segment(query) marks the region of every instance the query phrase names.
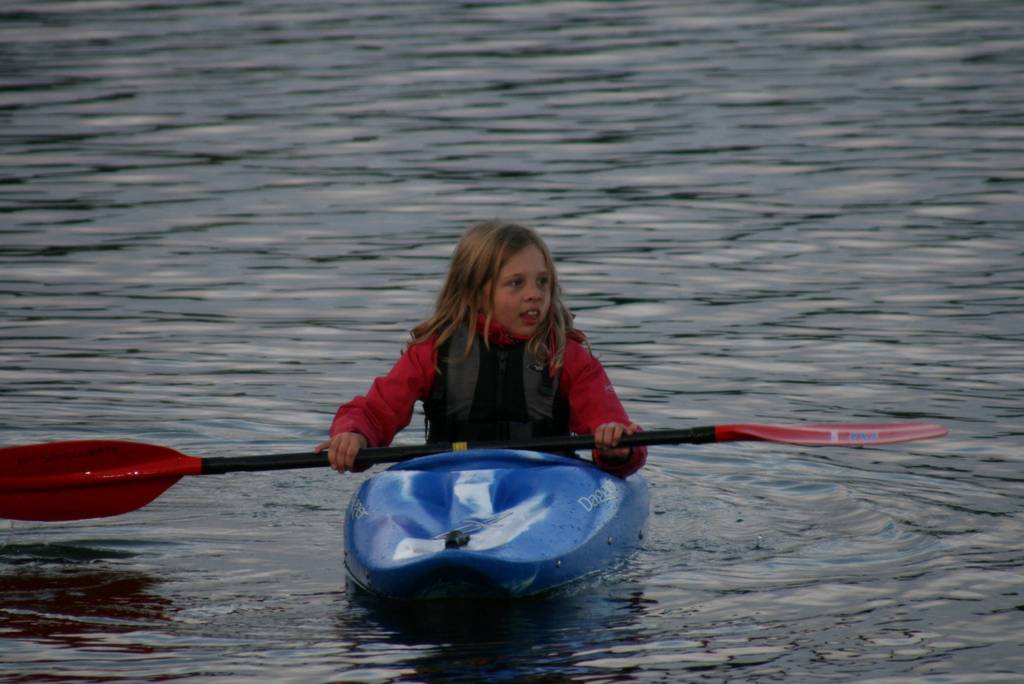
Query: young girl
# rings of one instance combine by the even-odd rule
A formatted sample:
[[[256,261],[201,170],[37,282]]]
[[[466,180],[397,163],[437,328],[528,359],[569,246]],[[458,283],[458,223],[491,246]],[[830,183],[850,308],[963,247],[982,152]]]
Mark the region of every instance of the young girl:
[[[409,424],[416,400],[424,402],[429,442],[488,441],[571,434],[593,434],[597,446],[592,455],[597,466],[624,478],[646,462],[646,448],[615,448],[622,436],[640,430],[629,419],[599,361],[593,356],[583,334],[574,328],[572,315],[562,301],[554,263],[545,242],[531,229],[495,219],[470,227],[456,247],[434,314],[414,328],[407,349],[387,375],[376,379],[366,396],[359,396],[339,408],[330,429],[330,439],[317,446],[317,451],[327,449],[331,466],[340,472],[352,470],[360,448],[388,446],[397,432]]]

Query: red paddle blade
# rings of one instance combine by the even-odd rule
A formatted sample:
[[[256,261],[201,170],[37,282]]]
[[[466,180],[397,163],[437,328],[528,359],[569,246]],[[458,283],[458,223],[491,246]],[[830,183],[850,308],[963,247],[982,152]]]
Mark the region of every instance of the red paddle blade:
[[[721,425],[715,427],[715,442],[757,440],[816,446],[868,446],[903,442],[940,437],[948,432],[942,425],[927,423],[869,423],[865,424],[847,423],[823,423],[794,426],[788,425],[747,424]]]
[[[170,448],[125,441],[105,440],[82,440],[0,448],[0,517],[21,520],[49,521],[70,520],[117,515],[137,509],[151,502],[183,476],[201,473],[201,459],[182,454]]]

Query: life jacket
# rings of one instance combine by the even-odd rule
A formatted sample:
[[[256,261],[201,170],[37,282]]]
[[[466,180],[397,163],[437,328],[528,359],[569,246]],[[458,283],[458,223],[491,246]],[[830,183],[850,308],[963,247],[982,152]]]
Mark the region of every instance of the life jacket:
[[[524,342],[510,346],[486,345],[480,340],[475,340],[469,355],[462,358],[470,329],[463,327],[438,348],[437,371],[430,395],[424,403],[428,442],[487,441],[569,435],[569,403],[559,390],[557,373],[553,378],[547,363],[530,355]]]

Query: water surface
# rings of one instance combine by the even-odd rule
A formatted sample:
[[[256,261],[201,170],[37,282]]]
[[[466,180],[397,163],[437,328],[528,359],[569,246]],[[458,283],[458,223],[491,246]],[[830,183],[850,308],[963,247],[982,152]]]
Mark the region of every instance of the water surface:
[[[719,681],[1002,682],[1022,673],[1024,362],[1024,199],[1024,6],[1012,1],[665,2],[141,2],[8,2],[0,12],[0,312],[0,443],[11,444],[82,438],[133,439],[212,457],[311,449],[323,436],[338,403],[361,391],[399,355],[410,327],[427,315],[454,242],[470,222],[498,215],[535,225],[556,254],[569,301],[637,422],[654,429],[734,422],[931,420],[951,429],[946,439],[873,449],[820,449],[763,444],[660,447],[650,457],[653,510],[646,545],[623,571],[553,601],[486,607],[381,605],[346,588],[341,561],[341,515],[361,477],[298,471],[184,479],[147,508],[115,518],[57,524],[5,523],[0,548],[0,673],[9,680],[190,679],[328,681]],[[419,416],[399,441],[422,440]]]

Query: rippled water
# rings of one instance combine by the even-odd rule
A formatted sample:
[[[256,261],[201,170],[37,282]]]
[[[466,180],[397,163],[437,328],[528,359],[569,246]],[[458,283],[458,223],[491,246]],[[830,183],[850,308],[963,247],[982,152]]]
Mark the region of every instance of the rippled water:
[[[305,449],[320,440],[336,407],[391,364],[412,325],[426,315],[455,239],[469,222],[499,214],[538,226],[557,255],[570,302],[638,422],[654,429],[714,423],[927,419],[951,428],[946,439],[864,450],[749,444],[657,448],[650,458],[653,513],[647,544],[624,572],[557,600],[488,607],[380,605],[346,589],[340,558],[342,510],[360,479],[311,470],[184,479],[147,508],[116,518],[60,524],[7,523],[0,538],[0,674],[10,681],[202,678],[319,681],[679,681],[1019,682],[1023,659],[1024,236],[1024,5],[1013,1],[724,2],[141,2],[7,2],[0,9],[0,312],[0,443],[107,437],[163,444],[196,455],[241,455]],[[399,439],[419,442],[420,419]]]

